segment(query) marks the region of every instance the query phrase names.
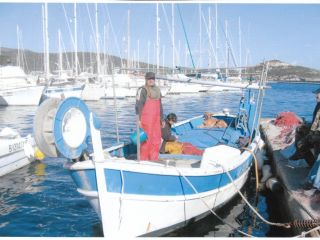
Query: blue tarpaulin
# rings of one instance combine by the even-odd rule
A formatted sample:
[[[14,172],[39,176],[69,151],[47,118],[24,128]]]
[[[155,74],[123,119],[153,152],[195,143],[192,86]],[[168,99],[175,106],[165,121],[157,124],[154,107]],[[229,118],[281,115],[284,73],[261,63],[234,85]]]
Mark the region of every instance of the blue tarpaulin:
[[[204,129],[196,128],[188,131],[184,133],[182,133],[178,135],[178,141],[181,142],[188,142],[197,147],[201,149],[204,149],[208,147],[211,147],[218,144],[219,143],[225,143],[231,146],[237,146],[237,142],[241,134],[240,132],[234,129],[230,128],[227,129],[223,128],[216,128]]]

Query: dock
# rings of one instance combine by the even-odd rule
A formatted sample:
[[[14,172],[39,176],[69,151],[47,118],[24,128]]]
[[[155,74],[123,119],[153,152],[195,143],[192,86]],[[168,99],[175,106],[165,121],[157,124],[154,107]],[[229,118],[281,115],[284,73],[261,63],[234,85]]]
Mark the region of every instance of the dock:
[[[293,165],[291,160],[288,160],[289,156],[286,152],[294,142],[288,143],[279,141],[279,134],[281,134],[281,129],[273,124],[271,119],[261,119],[260,128],[263,139],[265,142],[266,150],[271,159],[271,165],[273,176],[277,178],[282,187],[282,191],[276,193],[277,199],[283,208],[284,213],[288,217],[289,221],[297,221],[305,222],[309,220],[316,220],[320,219],[320,194],[310,194],[302,189],[302,185],[307,177],[310,170],[310,168],[307,164]],[[293,233],[297,235],[308,230],[294,227],[292,229]],[[320,231],[314,231],[306,236],[316,237],[320,237]],[[304,162],[304,160],[298,160]]]

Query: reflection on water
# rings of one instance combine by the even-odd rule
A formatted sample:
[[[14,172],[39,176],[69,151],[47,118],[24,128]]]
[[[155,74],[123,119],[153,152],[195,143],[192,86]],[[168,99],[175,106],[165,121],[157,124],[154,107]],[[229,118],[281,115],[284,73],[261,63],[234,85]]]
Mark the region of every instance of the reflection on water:
[[[43,181],[43,178],[45,166],[42,162],[34,162],[23,168],[17,170],[0,178],[0,215],[2,216],[8,214],[15,209],[23,206],[23,202],[16,201],[17,197],[25,193],[32,194],[42,191],[42,187],[38,184]],[[40,173],[38,169],[41,169],[41,175],[38,174]]]
[[[73,236],[84,237],[95,237],[102,236],[102,232],[100,220],[88,203],[76,190],[75,185],[68,173],[62,166],[66,160],[57,158],[47,158],[40,162],[34,162],[28,166],[0,178],[0,236],[24,236],[69,237]],[[176,112],[179,120],[183,120],[192,116],[201,115],[207,111],[220,111],[227,106],[232,114],[237,112],[241,92],[222,92],[224,93],[182,95],[166,96],[163,100],[164,113]],[[112,145],[116,140],[116,127],[115,112],[117,108],[120,141],[129,141],[129,135],[135,128],[135,114],[134,110],[135,98],[118,100],[115,107],[113,100],[101,100],[97,102],[88,102],[89,108],[97,114],[101,121],[103,146],[107,147]],[[293,111],[310,120],[314,104],[314,98],[311,91],[318,87],[317,85],[299,84],[299,86],[291,84],[273,84],[273,88],[267,92],[262,117],[274,117],[278,112],[286,110]],[[290,236],[285,232],[268,226],[255,217],[251,210],[247,207],[241,198],[237,196],[221,210],[217,212],[224,220],[243,231],[251,233],[256,236]],[[170,234],[167,236],[203,236],[216,237],[241,236],[236,232],[228,227],[211,214],[204,219],[185,228]],[[32,132],[34,115],[37,107],[0,107],[0,128],[7,126],[17,129],[23,136]],[[251,177],[243,191],[251,203],[257,203],[257,208],[264,217],[280,221],[275,213],[280,212],[276,207],[269,204],[271,197],[260,195],[257,202],[254,186],[254,181]]]

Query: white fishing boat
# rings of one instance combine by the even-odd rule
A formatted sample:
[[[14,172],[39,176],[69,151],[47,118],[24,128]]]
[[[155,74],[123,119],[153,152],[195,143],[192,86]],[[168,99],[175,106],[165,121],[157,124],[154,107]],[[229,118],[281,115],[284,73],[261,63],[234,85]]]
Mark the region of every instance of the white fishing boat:
[[[86,197],[101,219],[105,237],[160,236],[202,218],[210,212],[222,207],[237,194],[246,181],[252,163],[253,153],[257,151],[261,140],[258,128],[262,104],[264,87],[256,88],[247,88],[246,95],[241,98],[238,112],[232,115],[227,111],[215,114],[214,117],[227,123],[227,127],[221,128],[202,128],[203,120],[202,116],[197,116],[183,121],[174,125],[173,132],[179,137],[179,141],[191,143],[204,151],[202,156],[182,154],[161,154],[159,161],[139,161],[137,154],[137,147],[132,143],[116,144],[107,149],[103,150],[99,128],[100,122],[88,108],[84,102],[76,98],[69,98],[61,102],[56,99],[47,100],[38,108],[34,123],[38,128],[35,139],[42,151],[47,155],[53,157],[63,157],[70,160],[65,164],[77,186],[77,191]],[[93,146],[93,153],[88,155],[88,146],[91,142]]]
[[[35,160],[35,148],[34,150],[35,144],[34,139],[29,135],[25,137],[21,137],[18,132],[10,128],[6,127],[0,131],[0,176],[2,176],[27,165]]]
[[[45,86],[37,86],[35,82],[31,81],[20,67],[14,66],[4,66],[0,68],[0,105],[6,106],[15,105],[38,105]]]

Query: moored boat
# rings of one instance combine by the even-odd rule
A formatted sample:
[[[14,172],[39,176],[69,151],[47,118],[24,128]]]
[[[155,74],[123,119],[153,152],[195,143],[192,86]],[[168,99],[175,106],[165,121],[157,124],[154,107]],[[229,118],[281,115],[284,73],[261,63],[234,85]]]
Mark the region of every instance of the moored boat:
[[[0,177],[29,164],[30,163],[35,160],[35,148],[34,150],[35,144],[34,139],[29,135],[25,137],[21,137],[18,132],[10,128],[6,127],[0,131]]]
[[[174,126],[173,131],[179,137],[179,141],[190,143],[204,151],[202,156],[182,154],[161,154],[158,161],[139,161],[137,154],[137,147],[132,143],[117,144],[104,150],[102,146],[99,128],[99,121],[82,100],[75,98],[70,98],[61,102],[53,99],[44,102],[38,109],[34,123],[41,129],[46,129],[35,134],[36,141],[41,149],[46,155],[54,157],[60,156],[71,160],[65,164],[76,184],[78,192],[85,196],[102,220],[104,236],[108,237],[121,236],[127,237],[140,236],[159,236],[199,219],[221,207],[234,197],[247,180],[253,157],[252,153],[258,150],[260,138],[258,127],[263,96],[262,87],[257,89],[259,93],[252,89],[247,89],[246,96],[241,98],[238,113],[233,115],[226,111],[214,115],[215,118],[226,123],[227,127],[202,128],[203,120],[202,116],[198,116],[182,121]],[[93,148],[93,154],[88,154],[88,145],[91,141]]]
[[[0,68],[0,105],[4,106],[19,105],[38,105],[45,86],[37,86],[36,83],[31,81],[20,67],[14,66],[4,66]]]

